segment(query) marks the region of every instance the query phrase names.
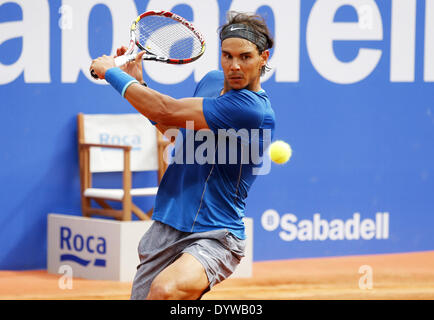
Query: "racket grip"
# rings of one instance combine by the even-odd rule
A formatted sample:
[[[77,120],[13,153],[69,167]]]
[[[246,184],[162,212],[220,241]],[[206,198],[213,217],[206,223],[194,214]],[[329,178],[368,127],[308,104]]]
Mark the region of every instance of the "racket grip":
[[[131,61],[135,60],[137,54],[132,54],[130,55],[124,55],[116,57],[114,60],[116,67],[119,67]]]
[[[124,55],[114,58],[114,62],[116,67],[119,67],[131,61],[135,60],[137,54],[130,54],[128,55]],[[98,75],[95,73],[93,69],[90,72],[91,76],[95,79],[99,79]]]
[[[93,69],[90,71],[91,76],[95,79],[99,79],[98,75],[95,73]]]

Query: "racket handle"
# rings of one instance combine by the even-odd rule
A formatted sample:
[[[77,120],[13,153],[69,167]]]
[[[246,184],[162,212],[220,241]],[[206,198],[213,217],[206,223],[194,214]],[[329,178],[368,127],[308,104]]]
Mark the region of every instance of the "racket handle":
[[[93,69],[90,71],[91,76],[95,79],[99,79],[98,75],[95,73]]]
[[[128,55],[124,55],[114,58],[114,62],[116,67],[119,67],[131,61],[134,61],[137,55],[138,54],[132,54]],[[95,79],[99,79],[98,75],[95,73],[93,69],[90,72],[91,76]]]
[[[135,60],[137,55],[138,54],[133,54],[129,55],[124,55],[116,57],[114,60],[116,67],[119,67],[127,63]]]

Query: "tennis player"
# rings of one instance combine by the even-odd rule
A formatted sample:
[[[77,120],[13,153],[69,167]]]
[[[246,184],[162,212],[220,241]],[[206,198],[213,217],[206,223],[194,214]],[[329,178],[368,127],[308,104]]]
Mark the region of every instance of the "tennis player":
[[[243,220],[248,192],[256,177],[253,168],[258,166],[250,158],[246,163],[238,157],[236,163],[216,161],[206,164],[171,163],[168,167],[160,184],[152,218],[154,222],[141,239],[138,249],[140,261],[132,288],[131,299],[199,299],[216,284],[227,278],[232,274],[244,255],[246,235]],[[103,56],[93,61],[91,67],[100,78],[104,78],[124,95],[131,105],[152,122],[163,133],[169,128],[180,128],[173,153],[185,156],[187,135],[201,129],[210,130],[215,135],[216,147],[215,159],[228,154],[230,147],[227,143],[222,151],[217,145],[218,137],[221,132],[246,130],[250,132],[254,130],[261,132],[266,129],[273,132],[275,120],[268,96],[261,87],[260,78],[268,69],[269,50],[273,45],[273,41],[263,17],[251,14],[229,12],[227,23],[220,28],[222,71],[210,71],[198,84],[193,97],[178,99],[162,94],[143,85],[142,64],[140,57],[121,69],[115,67],[113,57]],[[249,135],[248,139],[236,139],[238,156],[245,145],[258,141],[258,136]],[[194,124],[194,130],[186,130],[187,122]],[[124,54],[126,47],[118,49],[118,54]],[[259,135],[259,143],[264,143],[263,135]],[[195,148],[202,142],[195,141]]]

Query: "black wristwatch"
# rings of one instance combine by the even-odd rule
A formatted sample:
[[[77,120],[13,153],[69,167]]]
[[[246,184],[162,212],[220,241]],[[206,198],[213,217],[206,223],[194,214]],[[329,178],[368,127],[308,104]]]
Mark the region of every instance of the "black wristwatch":
[[[140,84],[146,87],[148,87],[147,83],[144,81]]]

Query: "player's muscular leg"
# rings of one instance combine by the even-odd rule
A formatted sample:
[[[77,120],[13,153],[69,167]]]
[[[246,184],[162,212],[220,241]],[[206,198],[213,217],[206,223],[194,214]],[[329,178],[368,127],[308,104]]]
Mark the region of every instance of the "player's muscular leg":
[[[208,279],[205,270],[200,262],[190,254],[184,253],[181,257],[161,272],[154,280],[151,285],[150,291],[147,298],[149,300],[191,300],[198,299],[202,293],[208,286]]]

